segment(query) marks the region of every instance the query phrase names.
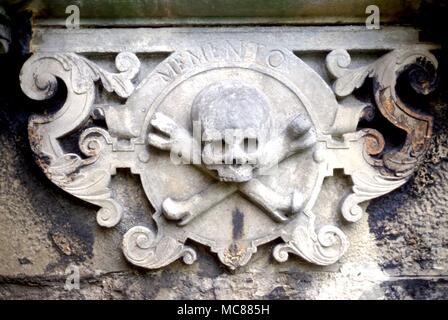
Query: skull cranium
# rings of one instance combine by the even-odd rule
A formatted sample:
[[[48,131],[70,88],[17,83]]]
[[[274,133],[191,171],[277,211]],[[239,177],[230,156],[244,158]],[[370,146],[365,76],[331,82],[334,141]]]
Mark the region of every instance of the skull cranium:
[[[211,170],[216,170],[221,181],[245,182],[253,178],[253,171],[259,162],[259,158],[264,145],[270,137],[271,131],[271,119],[269,113],[270,109],[266,97],[257,89],[237,81],[228,80],[212,84],[203,89],[194,99],[192,109],[192,121],[199,121],[204,144],[202,159],[206,167]]]

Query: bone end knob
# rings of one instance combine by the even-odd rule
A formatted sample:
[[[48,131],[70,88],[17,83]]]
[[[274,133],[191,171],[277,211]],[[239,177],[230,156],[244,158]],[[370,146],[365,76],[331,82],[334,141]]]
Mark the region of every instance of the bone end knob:
[[[170,198],[168,198],[163,201],[162,206],[164,216],[169,220],[174,220],[178,221],[181,220],[178,225],[181,225],[185,224],[188,219],[191,215],[191,214],[185,207],[182,203],[177,201]]]
[[[292,199],[291,208],[292,214],[295,214],[301,211],[303,207],[305,201],[304,197],[302,193],[296,190],[292,193]]]
[[[298,137],[304,134],[309,131],[312,126],[311,122],[309,120],[305,115],[299,114],[292,120],[288,126],[288,130],[289,134],[293,137]]]

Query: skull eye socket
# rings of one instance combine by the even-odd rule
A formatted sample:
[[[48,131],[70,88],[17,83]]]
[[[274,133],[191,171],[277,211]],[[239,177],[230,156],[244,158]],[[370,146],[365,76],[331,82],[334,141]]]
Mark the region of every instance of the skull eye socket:
[[[258,150],[258,139],[256,138],[244,138],[242,144],[243,144],[242,146],[243,150],[247,153],[252,153]]]

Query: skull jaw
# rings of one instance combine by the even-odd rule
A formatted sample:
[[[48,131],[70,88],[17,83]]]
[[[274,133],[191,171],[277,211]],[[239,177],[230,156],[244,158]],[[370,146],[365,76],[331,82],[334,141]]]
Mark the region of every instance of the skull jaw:
[[[206,167],[211,170],[216,170],[219,177],[220,181],[229,182],[245,182],[251,180],[253,177],[253,171],[254,167],[248,164],[236,165],[227,165],[211,165]]]

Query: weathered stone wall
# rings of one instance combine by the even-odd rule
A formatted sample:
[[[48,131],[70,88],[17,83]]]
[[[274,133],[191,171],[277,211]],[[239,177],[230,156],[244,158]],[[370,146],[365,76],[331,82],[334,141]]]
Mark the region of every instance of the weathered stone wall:
[[[108,299],[379,299],[448,299],[448,293],[448,134],[448,104],[446,52],[438,52],[440,81],[438,89],[427,98],[419,98],[404,90],[404,96],[413,104],[423,103],[429,105],[426,110],[434,116],[434,134],[423,164],[418,169],[411,181],[392,193],[370,202],[366,214],[359,223],[351,225],[340,222],[351,241],[349,252],[337,263],[328,267],[313,266],[296,257],[283,264],[275,262],[270,254],[275,243],[262,246],[247,266],[231,271],[221,265],[215,256],[199,244],[191,243],[199,252],[197,263],[189,266],[178,261],[160,270],[148,271],[133,267],[125,261],[120,248],[124,229],[105,229],[97,226],[95,216],[98,209],[67,194],[49,181],[34,162],[27,135],[27,122],[30,114],[49,112],[61,105],[64,98],[64,89],[50,101],[38,102],[26,98],[19,88],[18,72],[28,56],[27,45],[31,30],[28,13],[12,17],[13,43],[9,54],[1,57],[0,126],[0,299],[18,298],[37,299],[41,298]],[[114,178],[112,183],[121,201],[125,199],[135,216],[129,219],[147,220],[148,214],[154,211],[147,200],[136,176],[122,169]],[[325,184],[322,197],[335,193],[347,193],[351,181],[338,172],[338,179]],[[70,265],[79,266],[81,274],[80,290],[64,290],[66,268]],[[307,61],[312,65],[315,58],[311,55]],[[164,57],[152,57],[155,61]]]

